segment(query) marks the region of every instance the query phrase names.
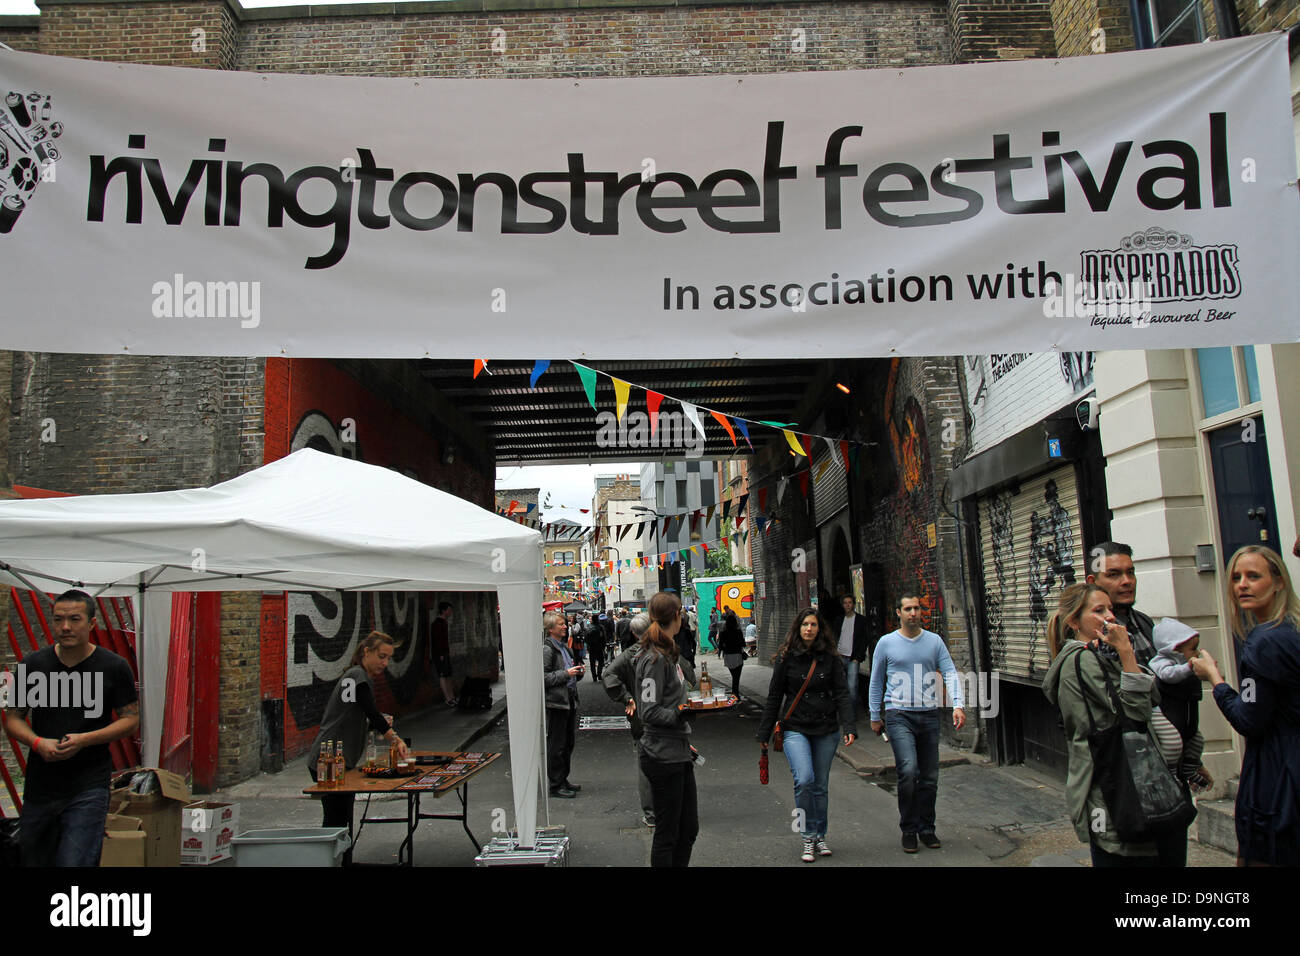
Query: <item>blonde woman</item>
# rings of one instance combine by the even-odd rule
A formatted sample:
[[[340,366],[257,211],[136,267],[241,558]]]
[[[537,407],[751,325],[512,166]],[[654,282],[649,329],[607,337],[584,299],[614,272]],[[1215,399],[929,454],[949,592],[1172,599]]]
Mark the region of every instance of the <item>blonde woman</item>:
[[[342,741],[346,768],[353,769],[363,758],[369,730],[397,744],[401,757],[407,754],[407,747],[377,708],[370,681],[382,675],[390,662],[396,643],[392,637],[382,632],[372,631],[358,645],[348,668],[332,690],[323,715],[318,733],[309,752],[307,769],[315,782],[317,758],[324,741]],[[352,826],[354,794],[322,794],[323,827]]]
[[[1300,866],[1300,631],[1300,602],[1279,554],[1261,546],[1245,546],[1232,555],[1227,567],[1228,604],[1233,610],[1231,628],[1238,645],[1240,692],[1227,685],[1213,657],[1203,648],[1191,662],[1195,674],[1211,683],[1216,703],[1231,725],[1245,738],[1246,744],[1236,803],[1235,820],[1238,842],[1238,865]]]
[[[1093,867],[1186,866],[1186,824],[1149,843],[1126,843],[1116,834],[1095,774],[1088,738],[1093,718],[1098,729],[1107,729],[1123,716],[1146,723],[1158,698],[1154,676],[1139,665],[1127,631],[1116,619],[1108,593],[1096,584],[1079,583],[1067,587],[1061,594],[1058,609],[1049,619],[1047,638],[1053,662],[1044,683],[1044,693],[1061,714],[1068,745],[1067,804],[1079,840],[1089,844]],[[1123,714],[1117,713],[1107,682],[1116,689]]]

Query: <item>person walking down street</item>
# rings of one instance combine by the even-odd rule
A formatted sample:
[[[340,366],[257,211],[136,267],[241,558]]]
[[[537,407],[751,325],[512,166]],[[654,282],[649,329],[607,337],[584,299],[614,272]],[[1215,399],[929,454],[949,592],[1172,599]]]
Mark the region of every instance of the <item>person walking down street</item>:
[[[697,795],[693,761],[695,753],[689,742],[691,728],[685,707],[688,696],[687,682],[674,638],[683,623],[680,600],[673,594],[658,591],[647,605],[650,623],[640,642],[640,651],[635,662],[636,703],[644,728],[640,744],[642,770],[650,781],[656,828],[651,850],[651,867],[687,867],[699,829]]]
[[[449,639],[449,627],[453,612],[453,606],[444,600],[437,605],[437,613],[432,622],[430,643],[434,667],[447,707],[456,707],[458,703],[452,673]]]
[[[869,639],[868,626],[864,617],[856,613],[856,603],[853,595],[845,594],[839,599],[842,612],[833,624],[838,643],[837,649],[845,666],[850,696],[854,703],[855,715],[858,704],[858,684],[861,664],[869,659]]]
[[[593,681],[600,681],[605,662],[605,650],[609,632],[607,631],[608,617],[602,612],[587,642],[587,647]]]
[[[581,613],[567,631],[567,646],[574,664],[585,666],[585,648],[588,634],[591,626]]]
[[[631,617],[630,619],[628,613],[625,609],[621,614],[615,628],[616,638],[619,651],[625,650],[637,640],[639,640],[639,635],[633,636],[631,632]]]
[[[674,637],[679,657],[694,667],[697,644],[697,632],[688,624],[685,615],[681,615],[679,628]]]
[[[569,782],[572,755],[576,741],[578,702],[577,681],[582,677],[583,667],[575,663],[565,642],[566,625],[562,613],[551,611],[543,615],[544,638],[542,647],[545,696],[548,786],[550,795],[562,798],[574,798],[581,788]]]
[[[1091,729],[1106,730],[1124,717],[1147,723],[1158,694],[1154,676],[1139,664],[1127,629],[1117,621],[1107,590],[1095,584],[1077,583],[1065,588],[1046,628],[1052,663],[1042,687],[1048,700],[1059,709],[1068,743],[1066,802],[1078,839],[1089,845],[1093,867],[1186,866],[1187,824],[1177,827],[1155,840],[1136,843],[1123,841],[1114,829],[1112,816],[1106,804],[1089,743]],[[1111,691],[1115,689],[1123,714],[1117,712]]]
[[[132,734],[139,725],[139,706],[133,673],[125,659],[89,641],[96,614],[95,601],[82,590],[69,590],[59,595],[52,604],[52,644],[29,654],[21,662],[16,678],[32,689],[24,707],[4,710],[4,728],[17,743],[29,747],[18,836],[23,866],[98,867],[109,804],[113,763],[109,743]]]
[[[650,781],[641,767],[640,754],[640,740],[643,733],[643,726],[637,707],[636,660],[641,651],[640,641],[650,624],[650,617],[643,612],[630,619],[628,630],[635,642],[622,650],[607,666],[602,682],[610,699],[622,705],[629,722],[632,738],[643,824],[650,828],[655,826],[653,796]],[[694,685],[696,681],[693,671],[688,663],[678,660],[688,684]]]
[[[741,698],[740,678],[745,656],[745,639],[734,611],[727,611],[719,637],[719,650],[723,657],[724,663],[730,673],[732,682],[731,693],[737,697]]]
[[[1246,739],[1235,810],[1239,866],[1300,866],[1300,600],[1279,554],[1262,546],[1245,546],[1232,555],[1226,572],[1233,636],[1239,643],[1238,672],[1241,679],[1240,693],[1225,682],[1213,657],[1204,648],[1190,662],[1197,675],[1211,683],[1215,702],[1234,729]]]
[[[897,791],[903,851],[910,853],[918,852],[918,840],[930,849],[939,849],[942,844],[935,832],[939,763],[940,718],[935,673],[941,672],[953,705],[953,726],[959,730],[966,724],[959,676],[941,636],[921,628],[921,594],[916,590],[903,590],[896,605],[901,628],[879,638],[872,664],[869,693],[869,710],[872,730],[878,734],[887,730],[897,769]]]
[[[839,741],[850,747],[858,735],[843,665],[838,655],[833,633],[819,613],[809,607],[796,615],[774,666],[763,714],[755,737],[765,749],[779,719],[784,751],[794,780],[794,792],[802,839],[801,860],[811,863],[818,856],[830,856],[832,852],[827,844],[830,770]]]
[[[407,747],[376,705],[372,684],[387,668],[397,644],[392,637],[380,631],[372,631],[357,646],[348,669],[343,673],[331,692],[322,717],[320,727],[308,755],[307,769],[314,782],[319,782],[316,777],[317,759],[325,741],[342,741],[345,769],[355,768],[364,756],[369,732],[374,732],[397,744],[400,756],[407,756]],[[355,795],[350,793],[321,794],[322,827],[352,827]]]

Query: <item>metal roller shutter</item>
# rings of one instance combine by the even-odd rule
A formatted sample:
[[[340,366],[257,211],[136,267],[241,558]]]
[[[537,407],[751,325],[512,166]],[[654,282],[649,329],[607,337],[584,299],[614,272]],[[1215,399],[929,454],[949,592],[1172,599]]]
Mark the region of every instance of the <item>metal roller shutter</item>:
[[[993,667],[1006,676],[1040,683],[1050,664],[1046,638],[1046,622],[1057,606],[1061,591],[1068,585],[1086,579],[1086,558],[1079,516],[1077,485],[1073,466],[1065,466],[1023,483],[1017,495],[1004,490],[979,498],[979,519],[986,622]]]
[[[813,450],[811,466],[814,492],[814,520],[819,527],[847,506],[847,485],[846,474],[838,453],[832,456],[825,443],[818,439],[819,444]],[[827,464],[823,472],[823,463]],[[817,477],[820,471],[821,477]]]

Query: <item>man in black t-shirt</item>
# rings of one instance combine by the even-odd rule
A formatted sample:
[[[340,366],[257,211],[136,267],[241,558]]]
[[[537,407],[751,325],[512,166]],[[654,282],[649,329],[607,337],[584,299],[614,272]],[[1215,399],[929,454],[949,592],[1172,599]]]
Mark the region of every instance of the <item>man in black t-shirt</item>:
[[[27,656],[16,668],[7,694],[14,705],[4,712],[4,727],[17,741],[30,747],[20,826],[20,843],[24,866],[98,866],[113,768],[109,742],[132,734],[139,725],[138,699],[134,677],[126,661],[104,648],[91,645],[89,638],[96,607],[89,595],[75,590],[60,595],[53,604],[52,627],[55,643]]]

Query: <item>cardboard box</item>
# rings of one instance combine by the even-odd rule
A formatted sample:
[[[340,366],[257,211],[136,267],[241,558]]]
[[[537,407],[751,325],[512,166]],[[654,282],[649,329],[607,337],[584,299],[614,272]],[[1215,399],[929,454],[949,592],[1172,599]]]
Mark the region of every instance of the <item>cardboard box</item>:
[[[153,768],[141,768],[151,770],[158,776],[159,790],[146,796],[119,790],[110,793],[110,810],[116,802],[120,805],[116,812],[139,819],[146,837],[144,865],[150,867],[180,866],[182,809],[192,801],[192,796],[182,777],[164,770]]]
[[[140,819],[110,813],[106,818],[104,839],[99,867],[140,867],[145,865],[145,853],[146,837]]]
[[[206,865],[230,858],[232,854],[231,841],[238,831],[239,805],[235,804],[210,802],[200,802],[187,805],[182,812],[182,825],[180,858],[182,865]]]

